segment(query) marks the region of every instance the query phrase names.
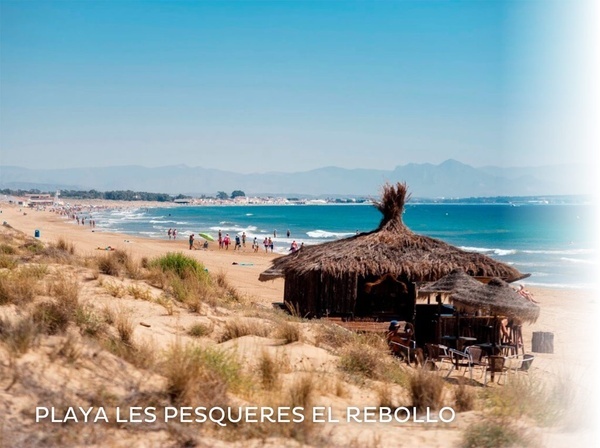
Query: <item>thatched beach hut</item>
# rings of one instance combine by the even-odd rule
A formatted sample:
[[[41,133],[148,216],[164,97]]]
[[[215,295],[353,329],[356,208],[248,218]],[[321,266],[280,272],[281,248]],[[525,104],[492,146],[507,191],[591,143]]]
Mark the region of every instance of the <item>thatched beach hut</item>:
[[[416,282],[436,281],[457,267],[474,277],[498,277],[510,282],[525,277],[519,271],[510,266],[492,259],[482,254],[467,252],[436,239],[416,234],[406,227],[401,218],[407,198],[406,184],[384,185],[381,201],[374,204],[384,214],[377,229],[347,238],[313,246],[307,246],[295,253],[275,259],[270,268],[260,274],[259,280],[264,281],[280,277],[285,277],[284,301],[305,316],[368,316],[380,318],[392,317],[412,321],[417,293]]]

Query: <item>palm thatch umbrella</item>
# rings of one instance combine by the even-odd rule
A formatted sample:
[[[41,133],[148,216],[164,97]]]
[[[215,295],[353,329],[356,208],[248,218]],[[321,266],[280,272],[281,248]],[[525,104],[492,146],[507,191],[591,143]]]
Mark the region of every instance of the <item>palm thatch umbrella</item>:
[[[451,293],[458,289],[464,289],[477,288],[483,284],[473,277],[467,274],[461,269],[454,269],[449,273],[435,282],[429,283],[419,289],[420,292],[431,293]]]
[[[282,277],[286,279],[284,301],[300,306],[302,313],[311,312],[319,314],[325,309],[335,308],[353,312],[358,294],[359,283],[364,280],[373,281],[387,275],[408,282],[435,281],[458,268],[471,276],[498,277],[510,282],[526,277],[516,269],[482,254],[465,251],[439,240],[413,233],[402,221],[402,214],[408,197],[406,184],[400,183],[395,185],[386,184],[383,188],[382,199],[374,204],[384,215],[377,229],[347,238],[313,246],[306,246],[294,253],[274,259],[271,267],[260,274],[259,280],[264,281]],[[336,305],[340,301],[345,301],[343,306]]]
[[[473,309],[477,309],[486,311],[492,315],[503,316],[521,321],[535,322],[539,316],[540,310],[538,306],[519,294],[505,282],[495,277],[486,284],[480,284],[474,287],[456,289],[450,295],[450,299],[454,302]]]

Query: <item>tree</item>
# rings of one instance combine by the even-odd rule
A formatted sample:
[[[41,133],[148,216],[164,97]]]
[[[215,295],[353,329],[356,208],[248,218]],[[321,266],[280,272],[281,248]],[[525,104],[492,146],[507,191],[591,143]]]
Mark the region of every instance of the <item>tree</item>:
[[[239,190],[234,190],[231,195],[231,199],[235,199],[237,197],[245,197],[245,193],[243,191]]]
[[[229,197],[227,193],[223,191],[219,191],[216,196],[218,198],[216,199],[224,200],[229,198],[227,197]]]

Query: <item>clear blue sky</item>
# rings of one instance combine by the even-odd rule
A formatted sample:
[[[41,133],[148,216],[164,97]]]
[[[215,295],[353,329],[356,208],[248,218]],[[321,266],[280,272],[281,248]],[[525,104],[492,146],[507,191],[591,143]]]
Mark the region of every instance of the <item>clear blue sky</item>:
[[[129,165],[157,166],[183,164],[241,172],[300,171],[329,165],[386,169],[412,162],[439,163],[451,157],[471,165],[528,166],[593,160],[594,99],[597,95],[597,64],[591,64],[593,17],[590,2],[584,1],[294,1],[1,1],[0,51],[0,164],[39,168]]]

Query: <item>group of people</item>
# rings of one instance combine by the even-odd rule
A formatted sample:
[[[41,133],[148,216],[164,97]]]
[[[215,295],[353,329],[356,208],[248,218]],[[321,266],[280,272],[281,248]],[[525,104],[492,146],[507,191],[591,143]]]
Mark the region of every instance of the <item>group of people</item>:
[[[169,239],[172,239],[170,238],[176,239],[177,235],[177,229],[175,228],[176,229],[169,228],[167,234]]]

